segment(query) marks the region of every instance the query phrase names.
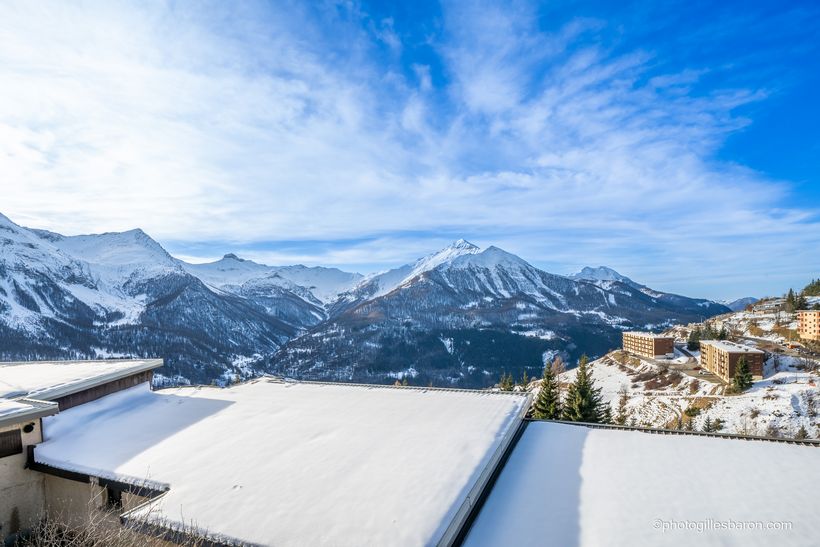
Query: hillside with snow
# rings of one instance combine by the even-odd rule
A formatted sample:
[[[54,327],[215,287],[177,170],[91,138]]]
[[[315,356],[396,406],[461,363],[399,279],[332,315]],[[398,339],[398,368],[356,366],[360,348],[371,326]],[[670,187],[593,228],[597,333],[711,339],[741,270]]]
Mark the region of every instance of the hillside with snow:
[[[601,388],[603,398],[610,406],[613,417],[622,414],[625,425],[661,428],[683,428],[704,431],[708,419],[710,424],[721,423],[718,432],[748,435],[794,437],[802,425],[811,438],[820,438],[820,392],[818,388],[820,363],[785,355],[771,354],[766,362],[764,379],[755,381],[751,389],[741,394],[729,395],[725,393],[727,386],[711,375],[698,374],[696,361],[678,351],[676,358],[666,363],[639,358],[617,350],[589,364],[596,387]],[[561,373],[558,380],[566,386],[575,380],[577,368]]]

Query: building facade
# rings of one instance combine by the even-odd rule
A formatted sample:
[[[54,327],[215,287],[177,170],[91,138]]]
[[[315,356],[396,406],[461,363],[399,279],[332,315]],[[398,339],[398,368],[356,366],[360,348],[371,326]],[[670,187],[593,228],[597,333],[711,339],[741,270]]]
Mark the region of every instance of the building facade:
[[[800,310],[797,312],[798,316],[798,334],[802,340],[820,341],[820,310]]]
[[[700,340],[700,363],[702,367],[716,375],[726,382],[731,382],[734,378],[738,362],[741,357],[744,357],[754,379],[762,379],[765,356],[763,351],[739,344],[722,340]]]
[[[633,332],[623,332],[623,350],[636,355],[651,358],[674,355],[674,337],[663,336],[647,332]]]

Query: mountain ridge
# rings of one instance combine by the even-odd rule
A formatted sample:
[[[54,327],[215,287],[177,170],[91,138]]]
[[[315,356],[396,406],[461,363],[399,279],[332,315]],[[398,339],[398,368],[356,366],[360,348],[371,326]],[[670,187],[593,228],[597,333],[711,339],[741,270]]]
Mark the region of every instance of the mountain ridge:
[[[0,355],[10,358],[130,355],[168,357],[168,372],[182,381],[226,381],[267,371],[309,377],[384,382],[409,369],[435,383],[475,387],[489,384],[499,370],[511,367],[516,358],[535,371],[548,353],[575,357],[579,351],[605,352],[624,328],[657,326],[679,319],[726,311],[723,306],[680,296],[642,290],[620,279],[602,285],[542,271],[519,257],[494,246],[482,249],[462,239],[410,263],[369,276],[318,266],[268,266],[228,253],[215,262],[194,265],[175,258],[142,230],[73,236],[23,228],[4,217],[0,218],[0,330],[5,336]],[[326,347],[309,342],[328,339]]]

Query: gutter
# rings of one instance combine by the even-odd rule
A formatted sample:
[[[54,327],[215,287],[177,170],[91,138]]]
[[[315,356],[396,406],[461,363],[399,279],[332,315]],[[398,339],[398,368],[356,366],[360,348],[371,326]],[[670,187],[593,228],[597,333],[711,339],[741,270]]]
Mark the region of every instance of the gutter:
[[[465,539],[474,521],[477,517],[484,503],[527,425],[526,415],[529,411],[532,400],[532,393],[526,392],[526,400],[511,426],[506,433],[465,498],[452,520],[437,543],[437,547],[449,547],[461,545]]]
[[[131,366],[125,366],[116,370],[103,375],[99,375],[79,381],[43,389],[29,394],[40,400],[51,401],[69,395],[83,391],[140,373],[162,367],[164,363],[163,359],[147,359],[138,362]]]
[[[53,402],[43,401],[35,399],[22,398],[18,399],[11,399],[11,401],[28,405],[28,408],[23,409],[6,414],[0,417],[0,428],[15,425],[53,415],[58,412],[58,404]]]

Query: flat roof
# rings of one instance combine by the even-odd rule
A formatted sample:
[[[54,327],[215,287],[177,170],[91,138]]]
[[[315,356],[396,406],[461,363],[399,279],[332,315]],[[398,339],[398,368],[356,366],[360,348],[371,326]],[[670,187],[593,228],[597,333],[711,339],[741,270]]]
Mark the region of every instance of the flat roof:
[[[468,547],[507,545],[664,545],[668,546],[717,545],[813,545],[817,543],[816,500],[820,485],[817,447],[770,442],[726,439],[694,435],[669,435],[530,421],[463,543]],[[786,523],[779,529],[729,529],[730,524],[739,522]],[[726,530],[706,527],[726,524]]]
[[[0,363],[0,399],[11,399],[25,397],[42,400],[51,400],[135,374],[163,366],[162,359],[144,359],[138,360],[112,359],[107,360],[73,361],[40,361]]]
[[[189,524],[217,539],[267,545],[432,545],[451,535],[454,524],[477,497],[475,485],[487,476],[519,424],[530,399],[526,394],[313,383],[287,383],[266,378],[226,388],[190,387],[150,391],[147,386],[137,386],[73,408],[45,420],[46,441],[35,448],[35,462],[75,472],[168,491],[145,506],[124,514],[127,521],[160,518],[172,529]]]
[[[658,339],[658,338],[665,339],[673,339],[673,336],[658,334],[649,332],[641,331],[626,331],[622,334],[627,335],[633,335],[643,337]]]
[[[54,403],[33,400],[21,399],[0,399],[0,427],[5,427],[18,424],[54,414],[58,412],[58,405]]]
[[[701,340],[700,344],[708,344],[730,353],[745,353],[762,354],[766,353],[761,350],[744,345],[724,340]]]

